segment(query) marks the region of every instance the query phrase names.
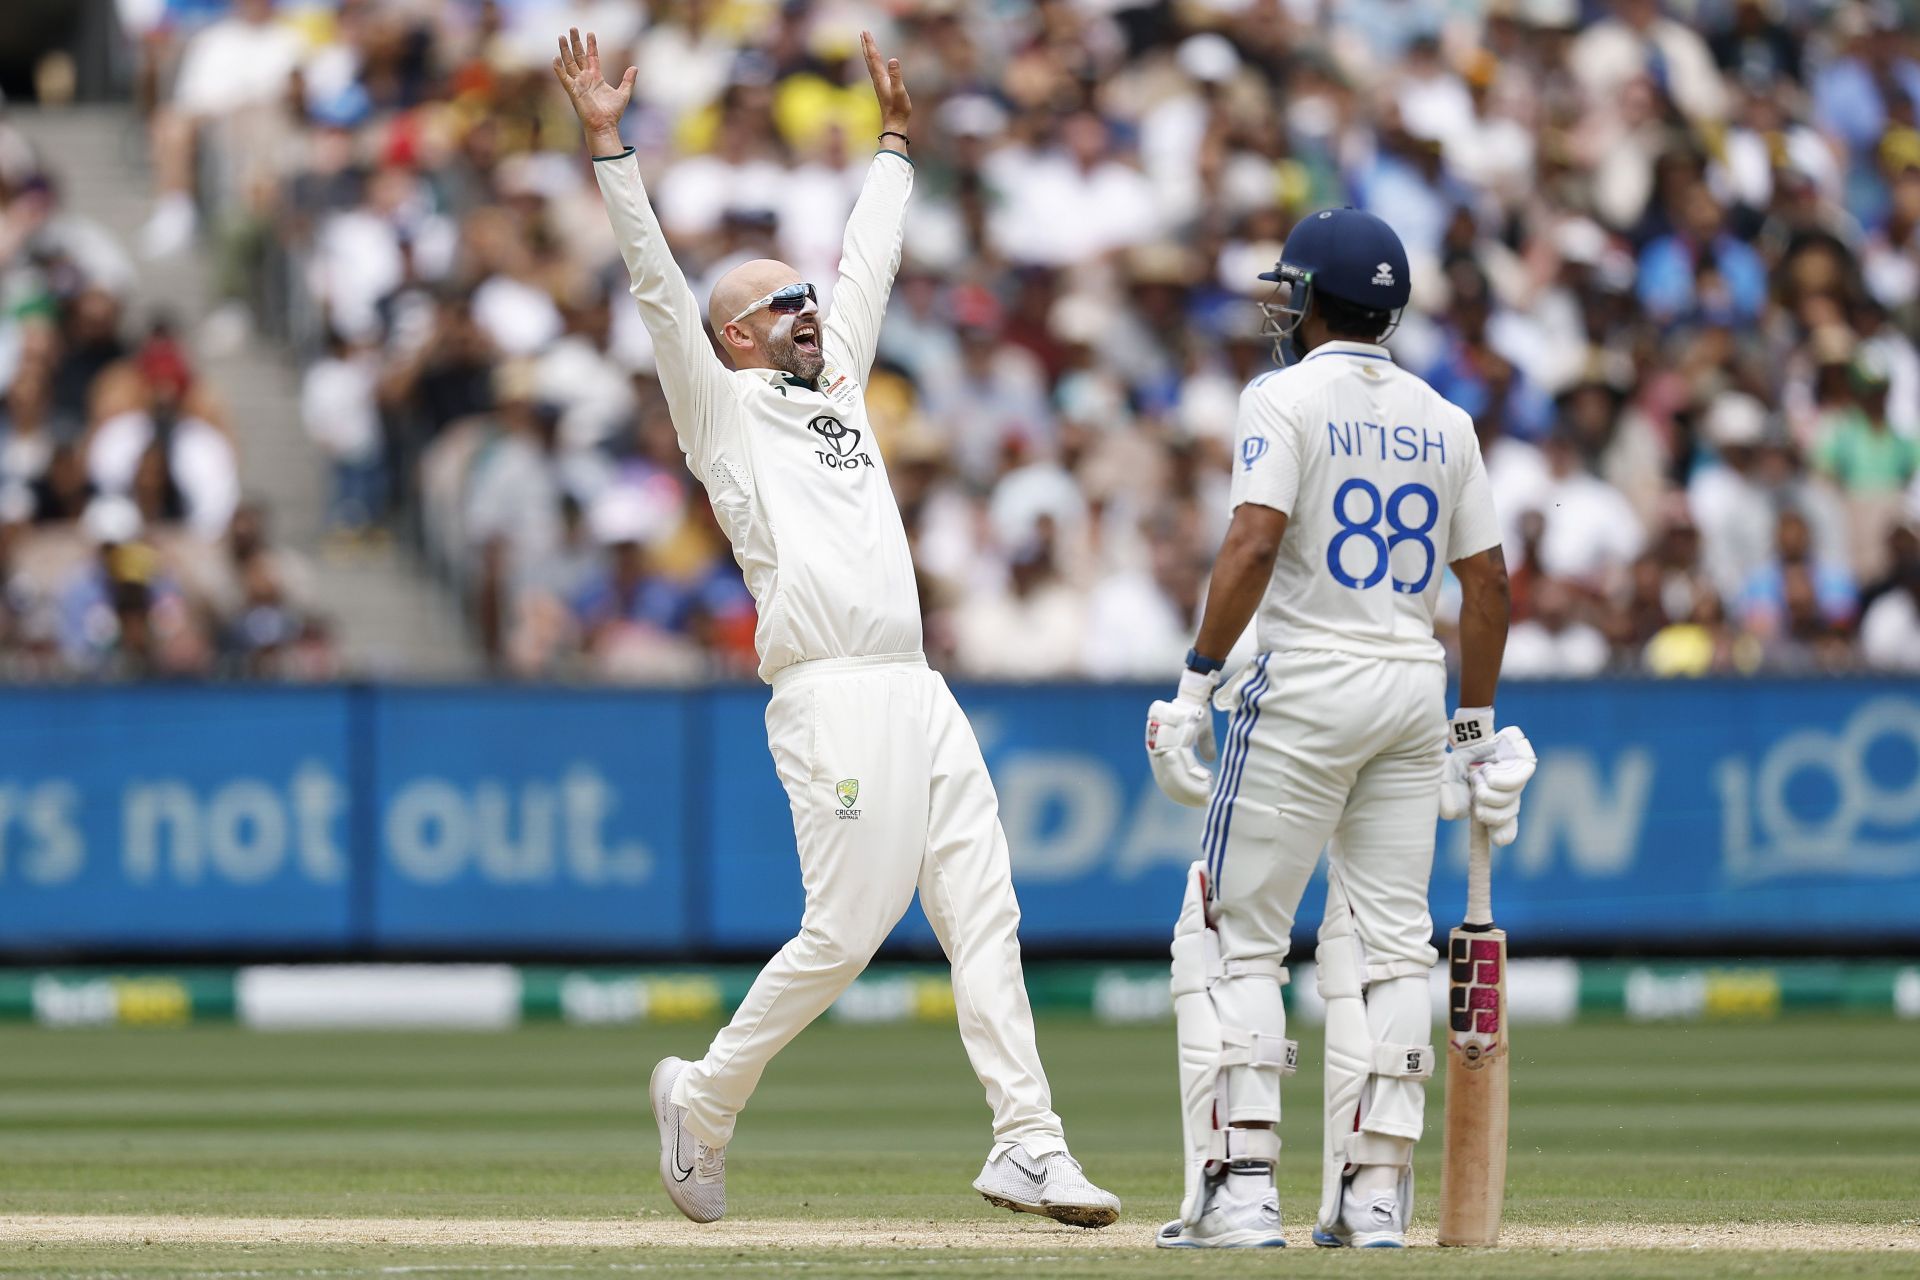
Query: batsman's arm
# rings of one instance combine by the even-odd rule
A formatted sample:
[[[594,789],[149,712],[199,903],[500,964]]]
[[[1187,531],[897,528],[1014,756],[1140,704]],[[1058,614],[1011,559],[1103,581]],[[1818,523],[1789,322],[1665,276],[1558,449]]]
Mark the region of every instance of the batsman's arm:
[[[1297,438],[1290,412],[1261,378],[1243,390],[1239,404],[1235,454],[1230,491],[1233,513],[1229,529],[1213,568],[1199,632],[1194,647],[1197,655],[1216,664],[1225,660],[1255,614],[1269,584],[1299,485]]]
[[[630,291],[654,345],[657,374],[683,447],[700,475],[715,450],[714,431],[719,409],[733,394],[730,376],[709,343],[697,302],[669,248],[663,229],[650,205],[633,149],[622,144],[617,129],[638,72],[629,67],[619,86],[608,85],[602,78],[596,39],[590,32],[583,43],[577,28],[562,40],[553,67],[580,117],[594,161],[594,171],[630,280]]]
[[[1510,615],[1509,583],[1502,548],[1497,545],[1452,563],[1451,567],[1462,586],[1462,603],[1459,626],[1461,651],[1460,706],[1466,707],[1493,707],[1504,654]]]
[[[1462,586],[1463,598],[1460,620],[1461,674],[1459,705],[1463,708],[1493,708],[1509,624],[1510,602],[1508,577],[1501,545],[1501,531],[1484,465],[1470,419],[1460,414],[1471,447],[1459,460],[1459,488],[1449,521],[1449,548],[1462,554],[1449,565]]]
[[[824,349],[829,358],[864,380],[874,359],[885,308],[902,255],[904,211],[913,186],[914,168],[906,135],[912,109],[897,60],[883,60],[871,33],[862,32],[862,48],[881,109],[883,134],[845,231],[838,277],[824,331]]]
[[[1256,612],[1268,586],[1288,522],[1287,513],[1254,502],[1244,502],[1235,509],[1230,526],[1212,571],[1202,619],[1194,647],[1198,654],[1220,662],[1230,653]]]

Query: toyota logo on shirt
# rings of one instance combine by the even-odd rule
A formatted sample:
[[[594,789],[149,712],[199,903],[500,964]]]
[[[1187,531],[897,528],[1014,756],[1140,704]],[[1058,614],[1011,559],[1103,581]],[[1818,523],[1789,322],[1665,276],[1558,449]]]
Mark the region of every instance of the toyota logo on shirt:
[[[814,418],[807,424],[809,429],[819,436],[826,447],[815,451],[816,459],[829,469],[854,469],[874,466],[872,459],[866,452],[856,452],[862,440],[861,432],[831,415],[822,415]]]

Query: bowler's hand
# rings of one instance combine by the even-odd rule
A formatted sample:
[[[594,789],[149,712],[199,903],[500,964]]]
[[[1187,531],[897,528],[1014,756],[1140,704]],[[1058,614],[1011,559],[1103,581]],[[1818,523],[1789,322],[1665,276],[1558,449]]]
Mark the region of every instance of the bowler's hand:
[[[883,59],[871,32],[861,32],[862,50],[881,112],[883,130],[905,133],[911,116],[911,104],[898,59]]]
[[[618,86],[607,83],[603,76],[596,37],[590,31],[583,42],[578,28],[570,28],[569,36],[559,39],[559,55],[551,61],[554,73],[567,93],[582,124],[593,155],[613,155],[625,149],[619,138],[619,125],[630,101],[637,75],[637,67],[628,66]]]

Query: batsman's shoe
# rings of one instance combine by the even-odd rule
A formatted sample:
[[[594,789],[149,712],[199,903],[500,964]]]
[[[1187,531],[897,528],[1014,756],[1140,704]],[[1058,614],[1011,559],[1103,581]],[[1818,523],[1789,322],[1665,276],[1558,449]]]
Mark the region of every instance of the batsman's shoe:
[[[676,1207],[691,1220],[704,1223],[719,1220],[725,1213],[725,1148],[711,1148],[683,1126],[686,1109],[672,1102],[673,1084],[689,1064],[678,1057],[667,1057],[655,1066],[650,1081],[651,1102],[660,1135],[660,1173],[667,1194]]]
[[[1282,1230],[1277,1194],[1271,1193],[1258,1200],[1235,1200],[1215,1191],[1198,1221],[1190,1227],[1178,1218],[1165,1224],[1156,1237],[1156,1247],[1191,1249],[1214,1248],[1285,1248],[1286,1243]]]
[[[1405,1248],[1405,1226],[1398,1197],[1391,1195],[1377,1195],[1363,1203],[1350,1186],[1343,1193],[1341,1218],[1332,1231],[1315,1229],[1313,1242],[1320,1247],[1385,1248]]]
[[[972,1185],[987,1201],[1009,1210],[1037,1214],[1068,1225],[1098,1229],[1112,1224],[1119,1218],[1121,1203],[1115,1195],[1089,1182],[1076,1159],[1063,1151],[1032,1158],[1017,1142],[997,1145]]]

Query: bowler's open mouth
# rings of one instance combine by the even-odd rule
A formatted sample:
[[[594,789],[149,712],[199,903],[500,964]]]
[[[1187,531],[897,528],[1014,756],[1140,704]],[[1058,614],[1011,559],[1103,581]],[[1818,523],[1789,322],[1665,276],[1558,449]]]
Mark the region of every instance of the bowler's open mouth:
[[[819,353],[819,327],[817,321],[810,319],[804,319],[796,322],[792,330],[792,341],[797,348],[810,353]]]

